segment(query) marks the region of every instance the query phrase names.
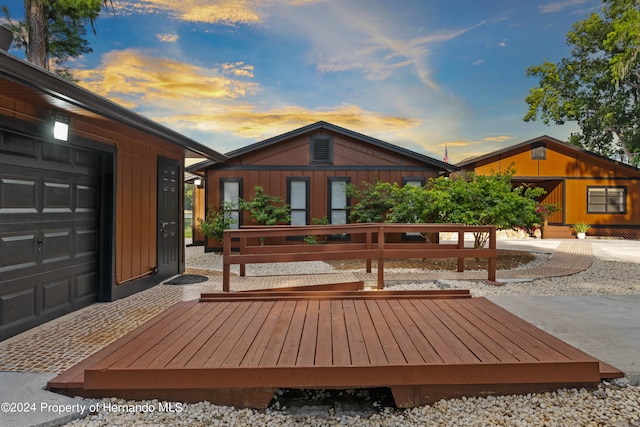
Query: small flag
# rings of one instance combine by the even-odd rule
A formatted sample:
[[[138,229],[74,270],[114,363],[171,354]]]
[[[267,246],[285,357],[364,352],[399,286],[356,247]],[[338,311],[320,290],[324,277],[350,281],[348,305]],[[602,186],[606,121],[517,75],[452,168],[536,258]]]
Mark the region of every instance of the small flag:
[[[445,146],[445,153],[443,159],[443,161],[447,163],[449,162],[448,155],[448,147],[446,143]]]

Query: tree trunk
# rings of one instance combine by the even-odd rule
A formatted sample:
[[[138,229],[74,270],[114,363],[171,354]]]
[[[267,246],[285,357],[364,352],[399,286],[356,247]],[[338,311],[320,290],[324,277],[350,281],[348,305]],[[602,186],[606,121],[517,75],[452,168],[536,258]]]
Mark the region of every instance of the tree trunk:
[[[27,60],[31,63],[35,65],[48,70],[47,51],[47,20],[45,6],[42,0],[31,0],[25,2],[25,10],[26,20],[28,27],[28,35]]]

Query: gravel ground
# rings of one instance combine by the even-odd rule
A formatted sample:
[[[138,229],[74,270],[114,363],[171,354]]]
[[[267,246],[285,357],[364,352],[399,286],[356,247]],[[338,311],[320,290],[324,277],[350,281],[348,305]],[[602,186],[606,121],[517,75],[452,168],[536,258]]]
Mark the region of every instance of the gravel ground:
[[[88,427],[109,426],[317,426],[453,426],[469,427],[506,426],[550,426],[640,427],[640,388],[619,384],[604,383],[595,391],[580,389],[563,389],[553,392],[518,396],[512,395],[481,398],[469,398],[442,400],[434,404],[403,410],[382,406],[373,414],[361,415],[341,413],[332,409],[321,415],[307,408],[308,414],[293,415],[282,409],[253,410],[249,409],[237,410],[231,407],[218,406],[205,402],[193,404],[172,403],[173,413],[163,410],[169,405],[156,401],[130,402],[114,399],[105,399],[93,404],[104,405],[111,408],[72,422],[67,425]]]
[[[129,402],[113,399],[97,401],[104,405],[118,405],[119,410],[99,412],[68,424],[75,426],[253,426],[331,426],[335,425],[380,426],[584,426],[640,427],[640,387],[627,385],[626,379],[609,383],[602,383],[597,390],[562,389],[551,393],[443,400],[431,405],[404,410],[387,407],[376,400],[368,402],[370,409],[357,413],[341,411],[334,408],[308,408],[304,411],[291,411],[286,402],[276,398],[268,410],[236,410],[230,407],[216,406],[206,402],[194,404],[172,403],[175,413],[160,410],[168,406],[155,401],[145,402]],[[449,288],[470,289],[474,296],[497,295],[640,295],[640,263],[613,262],[596,259],[588,270],[571,276],[510,283],[498,287],[472,281],[439,280],[435,282],[401,284],[387,289],[434,289]],[[321,262],[247,266],[250,275],[318,273],[334,271],[332,267]],[[201,248],[187,248],[187,268],[221,269],[221,256],[214,254],[203,254]],[[548,258],[540,254],[533,263],[543,263]]]
[[[607,261],[595,259],[592,266],[585,271],[569,276],[507,283],[502,286],[494,286],[475,281],[440,280],[433,282],[404,284],[384,287],[387,289],[406,290],[431,289],[469,289],[474,297],[493,295],[525,295],[548,296],[576,296],[599,295],[640,295],[640,263]]]

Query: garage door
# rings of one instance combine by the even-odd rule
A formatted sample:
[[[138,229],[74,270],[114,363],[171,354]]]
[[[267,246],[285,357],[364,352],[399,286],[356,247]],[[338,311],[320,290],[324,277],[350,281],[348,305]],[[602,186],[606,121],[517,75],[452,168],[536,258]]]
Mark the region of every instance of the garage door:
[[[0,339],[4,339],[42,323],[95,302],[98,291],[99,220],[100,154],[0,131]]]

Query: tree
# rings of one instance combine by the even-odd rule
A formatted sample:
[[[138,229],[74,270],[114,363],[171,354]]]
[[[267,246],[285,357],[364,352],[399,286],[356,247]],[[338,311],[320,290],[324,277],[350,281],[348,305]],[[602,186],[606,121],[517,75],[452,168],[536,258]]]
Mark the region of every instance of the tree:
[[[526,99],[530,109],[524,117],[524,121],[534,121],[540,116],[545,124],[553,123],[561,125],[567,122],[577,122],[581,133],[571,134],[570,143],[608,157],[618,156],[624,161],[637,166],[640,162],[640,130],[638,120],[640,116],[640,65],[638,55],[640,47],[640,7],[637,0],[605,0],[605,5],[600,14],[594,13],[584,20],[576,22],[567,36],[567,42],[571,49],[571,57],[562,59],[559,63],[546,62],[527,68],[527,76],[540,79],[538,86],[531,89]]]
[[[609,33],[605,41],[605,46],[609,49],[615,52],[610,61],[611,70],[615,83],[618,84],[630,74],[634,74],[639,78],[638,57],[640,50],[640,8],[637,0],[611,0],[610,5],[611,13],[614,18],[612,24],[612,32]]]
[[[345,190],[348,199],[355,198],[358,202],[354,205],[349,207],[350,221],[357,223],[380,223],[385,221],[387,213],[395,203],[392,197],[393,188],[397,187],[397,183],[392,184],[388,182],[378,181],[371,183],[364,181],[359,186],[352,184],[347,184]]]
[[[240,209],[248,212],[253,220],[259,224],[264,225],[286,224],[290,222],[290,206],[279,197],[266,194],[262,186],[254,186],[255,196],[248,200],[240,199],[238,204]]]
[[[492,225],[499,229],[528,228],[541,224],[544,220],[538,208],[539,204],[535,199],[545,193],[545,189],[521,186],[514,188],[512,184],[512,177],[515,171],[511,169],[503,173],[498,173],[487,176],[470,173],[467,177],[455,179],[438,178],[428,182],[426,191],[429,200],[425,203],[426,209],[425,216],[437,222],[460,223],[467,225]],[[475,247],[483,247],[489,236],[484,233],[474,233]]]
[[[193,208],[194,186],[194,185],[185,183],[184,186],[184,209],[187,210],[192,210]]]
[[[353,193],[363,198],[352,207],[352,211],[358,212],[357,218],[383,218],[385,222],[396,223],[451,223],[469,225],[492,225],[499,229],[532,228],[543,223],[546,215],[556,210],[556,206],[542,205],[536,200],[546,192],[541,188],[521,186],[514,188],[512,184],[513,168],[501,173],[497,173],[487,176],[471,173],[464,177],[453,179],[442,177],[430,179],[424,187],[383,183],[368,184],[364,183]],[[476,248],[484,246],[489,236],[485,233],[474,234]]]
[[[95,35],[94,24],[102,7],[108,4],[107,0],[25,0],[25,21],[13,22],[10,18],[8,8],[2,7],[9,21],[8,27],[14,32],[14,42],[16,47],[24,49],[28,61],[44,69],[50,69],[50,59],[53,64],[53,71],[69,79],[71,74],[64,64],[68,59],[92,52],[86,37],[86,27],[90,25]]]
[[[197,218],[200,229],[205,236],[209,238],[215,238],[222,242],[223,240],[223,234],[224,230],[229,229],[236,221],[228,212],[234,208],[234,206],[231,202],[225,202],[217,212],[214,207],[210,206],[205,219]]]

